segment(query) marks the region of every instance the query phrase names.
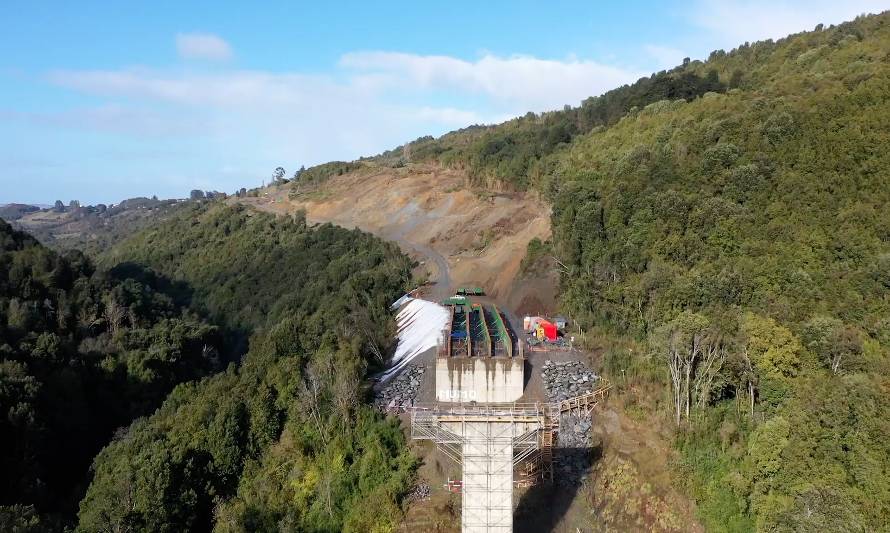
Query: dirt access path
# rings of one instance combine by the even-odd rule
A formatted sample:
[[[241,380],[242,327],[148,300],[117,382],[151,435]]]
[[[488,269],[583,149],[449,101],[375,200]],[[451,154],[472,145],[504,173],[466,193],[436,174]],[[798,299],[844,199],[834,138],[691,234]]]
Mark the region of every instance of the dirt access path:
[[[460,286],[481,286],[496,301],[507,309],[518,314],[531,305],[539,312],[552,309],[554,305],[555,279],[552,275],[517,281],[520,276],[520,266],[530,240],[536,237],[543,240],[550,237],[549,208],[531,194],[474,192],[467,189],[466,174],[432,165],[412,165],[397,169],[369,164],[362,169],[331,178],[316,189],[303,191],[293,199],[289,197],[291,186],[267,187],[258,198],[232,199],[264,211],[280,214],[290,214],[302,209],[310,223],[330,222],[348,228],[358,228],[395,242],[419,261],[432,284],[427,297],[437,299],[450,295]]]

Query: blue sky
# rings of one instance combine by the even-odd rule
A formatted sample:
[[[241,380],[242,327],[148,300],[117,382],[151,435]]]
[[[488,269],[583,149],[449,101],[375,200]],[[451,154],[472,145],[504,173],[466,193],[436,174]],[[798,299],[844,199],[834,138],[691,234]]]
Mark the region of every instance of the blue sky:
[[[809,1],[749,0],[671,2],[478,2],[256,2],[133,2],[24,2],[5,0],[0,10],[0,202],[52,203],[55,199],[108,203],[135,196],[183,197],[193,188],[228,191],[258,185],[280,164],[291,172],[298,166],[375,154],[422,135],[437,135],[472,123],[495,123],[524,112],[555,109],[682,62],[682,57],[703,58],[713,49],[730,49],[743,42],[778,37],[890,8],[890,0]]]

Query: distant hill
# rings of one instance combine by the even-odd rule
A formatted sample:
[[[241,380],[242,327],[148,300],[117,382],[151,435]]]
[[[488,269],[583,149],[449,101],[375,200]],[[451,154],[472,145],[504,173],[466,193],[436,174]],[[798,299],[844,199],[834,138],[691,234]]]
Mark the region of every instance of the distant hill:
[[[35,205],[15,203],[11,203],[0,206],[0,217],[8,222],[11,221],[16,220],[29,213],[41,210],[41,207]]]
[[[110,206],[103,205],[50,208],[41,209],[34,206],[18,206],[22,204],[11,204],[0,209],[0,217],[8,221],[16,228],[30,233],[44,244],[57,250],[68,250],[77,249],[94,256],[109,248],[122,239],[157,222],[165,220],[180,210],[187,202],[175,199],[163,200],[144,198],[131,198]]]

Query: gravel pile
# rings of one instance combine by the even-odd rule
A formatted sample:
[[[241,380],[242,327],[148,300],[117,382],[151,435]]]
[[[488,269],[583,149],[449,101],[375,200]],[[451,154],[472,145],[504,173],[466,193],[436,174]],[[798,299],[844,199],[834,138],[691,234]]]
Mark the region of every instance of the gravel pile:
[[[413,405],[425,372],[425,368],[418,365],[407,365],[399,375],[391,381],[381,390],[376,393],[374,402],[377,407],[384,411],[388,411],[393,410],[400,411]]]
[[[542,368],[542,377],[546,394],[550,401],[557,402],[590,392],[594,389],[599,378],[594,372],[590,370],[581,361],[553,362],[547,359]]]
[[[417,484],[414,487],[406,496],[407,502],[412,502],[426,500],[430,498],[431,493],[431,489],[428,483],[422,481]]]

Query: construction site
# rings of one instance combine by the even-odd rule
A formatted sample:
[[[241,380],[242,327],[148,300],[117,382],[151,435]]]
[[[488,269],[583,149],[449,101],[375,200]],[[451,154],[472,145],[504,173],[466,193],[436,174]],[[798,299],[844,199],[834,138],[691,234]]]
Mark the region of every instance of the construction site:
[[[412,347],[412,353],[401,353],[402,373],[410,378],[387,376],[393,382],[387,390],[394,391],[380,403],[381,408],[404,417],[410,424],[410,438],[435,444],[437,452],[459,473],[447,481],[447,490],[461,495],[461,531],[468,533],[489,532],[512,533],[516,503],[514,491],[553,484],[560,454],[557,448],[562,420],[567,416],[590,420],[596,406],[605,400],[610,385],[589,370],[582,380],[562,387],[546,381],[552,362],[533,366],[526,358],[526,351],[535,346],[535,354],[543,354],[542,345],[562,352],[565,357],[572,358],[572,351],[558,341],[563,333],[555,331],[555,324],[540,317],[528,317],[519,332],[495,303],[486,299],[481,288],[458,289],[455,295],[435,303],[413,297],[398,301],[400,326],[404,326],[403,344]],[[434,348],[421,352],[417,350],[432,344],[419,336],[436,333]],[[538,373],[537,390],[526,389],[533,373]],[[431,355],[435,371],[431,377],[418,364],[428,366]],[[427,322],[438,327],[417,328]],[[583,365],[576,361],[561,364]],[[405,365],[406,356],[414,360]]]
[[[406,497],[406,514],[397,531],[453,533],[457,531],[589,532],[594,521],[614,530],[696,531],[693,507],[665,476],[670,458],[669,439],[658,425],[628,417],[622,406],[628,383],[620,373],[621,396],[598,376],[604,351],[575,324],[558,315],[556,268],[523,264],[530,241],[550,239],[550,209],[531,195],[516,193],[477,194],[465,187],[468,178],[462,170],[419,164],[394,169],[368,163],[355,171],[331,178],[322,185],[295,193],[286,187],[272,187],[260,197],[230,200],[281,215],[300,213],[310,223],[329,223],[367,231],[394,242],[416,261],[415,273],[422,287],[393,305],[398,325],[398,343],[374,386],[374,405],[382,411],[401,418],[412,449],[421,462],[412,494]],[[487,447],[483,457],[511,457],[509,469],[501,459],[480,465],[480,446]],[[484,483],[485,494],[501,495],[500,500],[479,498]],[[506,486],[510,486],[512,512],[507,512]],[[499,419],[490,424],[479,421],[491,417]],[[475,470],[474,462],[484,474],[471,475]]]

